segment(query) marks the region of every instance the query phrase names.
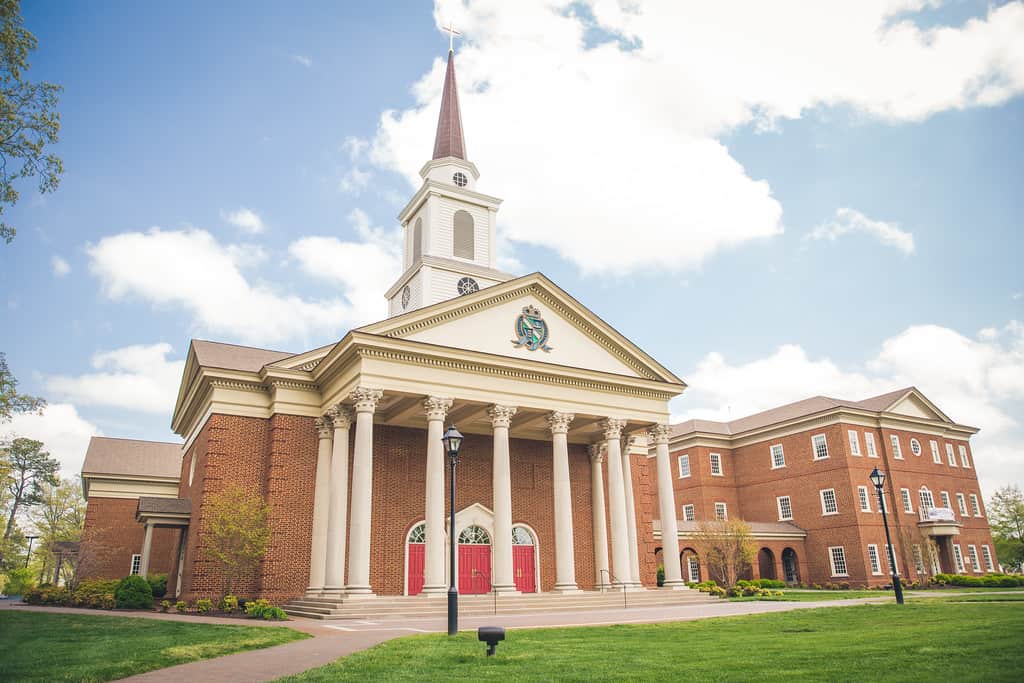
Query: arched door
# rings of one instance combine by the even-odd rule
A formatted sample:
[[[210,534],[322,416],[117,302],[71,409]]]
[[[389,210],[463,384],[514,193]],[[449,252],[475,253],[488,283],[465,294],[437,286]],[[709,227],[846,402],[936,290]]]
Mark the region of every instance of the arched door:
[[[490,592],[491,563],[490,562],[491,540],[487,531],[481,527],[473,525],[466,528],[458,535],[458,558],[459,592],[463,594],[478,594]]]
[[[407,595],[416,595],[422,592],[424,583],[425,547],[425,523],[420,523],[410,531],[407,541]]]
[[[513,570],[515,587],[518,591],[526,593],[536,592],[535,565],[535,544],[533,536],[528,529],[520,526],[513,528]]]
[[[799,583],[799,576],[796,552],[791,548],[786,547],[783,551],[782,556],[784,575],[784,579],[787,584],[795,584]]]
[[[758,562],[760,578],[776,580],[776,574],[774,553],[768,548],[761,548],[758,554]]]

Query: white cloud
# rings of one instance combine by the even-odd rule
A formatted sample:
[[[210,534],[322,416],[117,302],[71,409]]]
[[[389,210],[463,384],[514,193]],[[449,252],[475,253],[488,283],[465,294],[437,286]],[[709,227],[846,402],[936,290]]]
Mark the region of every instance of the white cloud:
[[[97,372],[73,376],[53,376],[46,379],[46,391],[80,405],[113,406],[124,410],[163,414],[169,414],[175,402],[184,366],[184,360],[169,360],[168,356],[173,350],[169,344],[158,343],[150,345],[133,345],[94,355],[90,363]]]
[[[851,208],[838,208],[834,220],[817,227],[810,233],[806,235],[804,239],[834,241],[844,235],[854,232],[862,232],[878,239],[882,244],[894,247],[907,254],[913,253],[915,248],[913,235],[899,228],[897,224],[873,220],[861,213]]]
[[[339,188],[344,192],[357,195],[366,187],[373,174],[356,167],[351,167],[344,175],[339,183]]]
[[[58,255],[53,255],[51,261],[52,271],[55,277],[63,277],[69,274],[71,269],[69,263],[63,258]]]
[[[1024,89],[1024,3],[1014,2],[990,9],[987,15],[958,27],[917,28],[911,21],[925,0],[867,0],[863,2],[700,3],[592,1],[580,7],[565,0],[536,3],[438,0],[434,14],[439,26],[450,19],[463,28],[468,41],[458,53],[458,69],[469,156],[483,172],[481,188],[504,196],[499,225],[511,240],[549,247],[588,273],[623,273],[646,269],[680,270],[697,266],[717,252],[782,232],[782,208],[766,182],[751,177],[717,138],[749,124],[769,129],[779,120],[797,118],[818,107],[846,105],[865,115],[893,121],[916,121],[943,110],[1000,104]],[[415,107],[383,113],[370,153],[371,162],[404,175],[415,186],[436,125],[444,63],[439,59],[414,87]],[[584,38],[594,35],[591,13],[601,29],[625,39],[588,47]]]
[[[265,228],[264,224],[260,216],[253,211],[244,207],[242,207],[234,211],[222,214],[225,220],[239,228],[244,232],[252,234],[262,233]]]
[[[266,257],[263,250],[254,246],[220,244],[209,232],[197,229],[170,231],[153,228],[147,232],[127,232],[106,237],[87,248],[91,272],[100,279],[104,293],[114,301],[135,296],[156,305],[180,307],[194,316],[197,326],[207,333],[229,336],[247,343],[263,344],[324,334],[337,334],[351,318],[351,308],[338,299],[312,301],[281,293],[269,284],[250,282],[241,270]]]
[[[354,324],[362,324],[382,319],[386,316],[386,304],[382,295],[394,282],[401,272],[400,234],[396,231],[385,231],[371,226],[368,216],[357,208],[348,215],[362,242],[344,242],[334,237],[305,237],[289,245],[289,254],[299,262],[301,268],[311,276],[342,285],[345,296],[352,308],[352,316]]]
[[[948,328],[935,325],[915,325],[882,342],[878,352],[859,366],[844,368],[827,358],[811,359],[800,346],[786,344],[767,357],[733,365],[721,353],[709,352],[685,378],[691,388],[673,405],[679,412],[673,420],[695,418],[730,420],[818,394],[857,401],[904,386],[916,386],[954,420],[982,429],[972,442],[983,487],[987,495],[1006,482],[1024,483],[1024,463],[1019,456],[1020,445],[1024,440],[1024,427],[1019,418],[1024,400],[1024,325],[1013,320],[1001,329],[985,331],[976,341]]]
[[[81,417],[73,405],[65,403],[49,404],[41,414],[19,414],[14,416],[11,423],[0,428],[5,437],[16,436],[27,437],[43,442],[46,450],[60,462],[64,476],[72,476],[80,473],[88,443],[91,436],[103,434],[98,427]]]
[[[305,55],[297,54],[292,56],[292,60],[296,63],[307,68],[311,67],[313,63],[311,57]]]

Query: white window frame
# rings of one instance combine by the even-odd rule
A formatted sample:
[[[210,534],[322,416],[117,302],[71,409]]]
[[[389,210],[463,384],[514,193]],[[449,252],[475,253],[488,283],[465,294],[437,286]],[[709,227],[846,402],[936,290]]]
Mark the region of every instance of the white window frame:
[[[952,444],[946,443],[945,445],[947,457],[948,464],[952,467],[958,467]]]
[[[911,438],[910,443],[910,447],[912,454],[919,457],[923,451],[922,447],[918,439],[914,438]]]
[[[968,457],[966,447],[962,444],[958,446],[958,450],[960,457],[961,466],[966,469],[970,469],[971,468]]]
[[[131,554],[129,575],[139,575],[141,570],[141,554]]]
[[[918,490],[919,498],[919,502],[922,508],[934,508],[935,506],[933,493],[927,487],[923,486]]]
[[[953,544],[953,554],[955,566],[958,574],[964,574],[966,570],[965,569],[964,561],[960,544]]]
[[[859,498],[860,511],[868,513],[872,512],[870,500],[870,494],[867,486],[858,486],[858,500]]]
[[[689,459],[689,454],[682,454],[677,457],[678,478],[687,478],[691,476],[691,471]],[[685,474],[684,471],[684,462],[685,464]]]
[[[912,501],[912,499],[909,488],[901,488],[900,490],[905,512],[912,514],[914,511]]]
[[[967,548],[968,552],[968,558],[972,566],[972,573],[981,573],[981,569],[979,557],[976,545],[974,544],[968,544]]]
[[[871,574],[877,576],[882,575],[880,559],[878,553],[878,546],[875,544],[868,544],[867,548],[868,552],[869,566]]]
[[[812,448],[813,460],[817,461],[820,460],[828,459],[829,455],[827,441],[827,436],[824,434],[817,434],[812,436],[811,440],[812,444]],[[824,449],[824,455],[819,457],[817,442],[818,439],[820,439]]]
[[[865,438],[866,454],[868,458],[878,458],[876,445],[873,432],[865,432]]]
[[[886,544],[885,549],[887,562],[890,566],[890,574],[898,574],[898,559],[896,559],[894,548],[890,545]]]
[[[967,509],[966,499],[963,493],[955,493],[956,496],[958,508],[961,517],[969,517]]]
[[[785,468],[786,464],[785,461],[784,448],[782,444],[775,444],[770,447],[771,470]]]
[[[793,519],[792,504],[790,496],[777,496],[777,508],[779,521],[792,521]],[[786,500],[786,506],[790,509],[788,515],[785,514],[783,510],[783,500]]]
[[[715,515],[716,521],[727,521],[728,519],[727,504],[724,502],[715,502]]]
[[[974,517],[979,518],[983,516],[981,511],[979,498],[978,498],[977,494],[973,493],[969,494],[970,502],[970,508]]]
[[[991,549],[987,544],[982,544],[982,554],[986,567],[986,572],[994,572],[995,569],[992,556]]]
[[[689,578],[691,582],[696,582],[700,580],[699,559],[691,554],[688,558],[688,568]]]
[[[845,550],[844,546],[829,546],[828,551],[832,577],[845,577],[849,576],[848,567],[845,556]],[[842,563],[842,571],[840,572],[837,566],[837,560]]]
[[[685,504],[682,506],[683,518],[684,521],[695,521],[695,505],[691,503],[692,504]]]
[[[929,441],[932,454],[933,463],[940,465],[942,464],[942,460],[937,441],[933,440]]]
[[[904,460],[904,458],[902,454],[901,447],[898,435],[894,434],[890,434],[890,441],[892,446],[894,459]]]
[[[710,475],[720,477],[724,476],[724,468],[721,453],[709,453]],[[717,472],[715,471],[717,462]]]
[[[860,447],[859,432],[856,430],[848,430],[849,445],[850,445],[852,456],[860,457],[862,454]]]
[[[951,499],[949,493],[946,491],[940,491],[940,498],[943,504],[943,507],[951,510],[953,509]]]
[[[819,490],[822,512],[822,516],[830,516],[838,514],[838,502],[834,488]],[[828,507],[826,501],[826,494],[831,493],[833,511],[828,511]]]

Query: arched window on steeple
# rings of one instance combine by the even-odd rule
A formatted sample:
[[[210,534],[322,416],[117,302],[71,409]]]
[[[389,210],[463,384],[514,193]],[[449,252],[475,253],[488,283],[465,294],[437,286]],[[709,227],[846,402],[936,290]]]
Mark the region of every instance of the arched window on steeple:
[[[455,211],[453,231],[454,235],[453,244],[453,255],[460,258],[475,259],[474,228],[474,222],[472,216],[465,210]]]
[[[412,238],[413,242],[412,249],[412,260],[414,262],[421,258],[422,250],[422,218],[417,218],[414,225]]]

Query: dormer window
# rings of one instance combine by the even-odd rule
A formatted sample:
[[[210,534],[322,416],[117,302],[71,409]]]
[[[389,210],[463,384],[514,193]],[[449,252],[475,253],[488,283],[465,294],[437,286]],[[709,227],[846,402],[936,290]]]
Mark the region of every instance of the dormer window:
[[[465,187],[468,183],[468,179],[466,175],[460,171],[456,171],[453,176],[453,181],[456,186],[461,187]]]

